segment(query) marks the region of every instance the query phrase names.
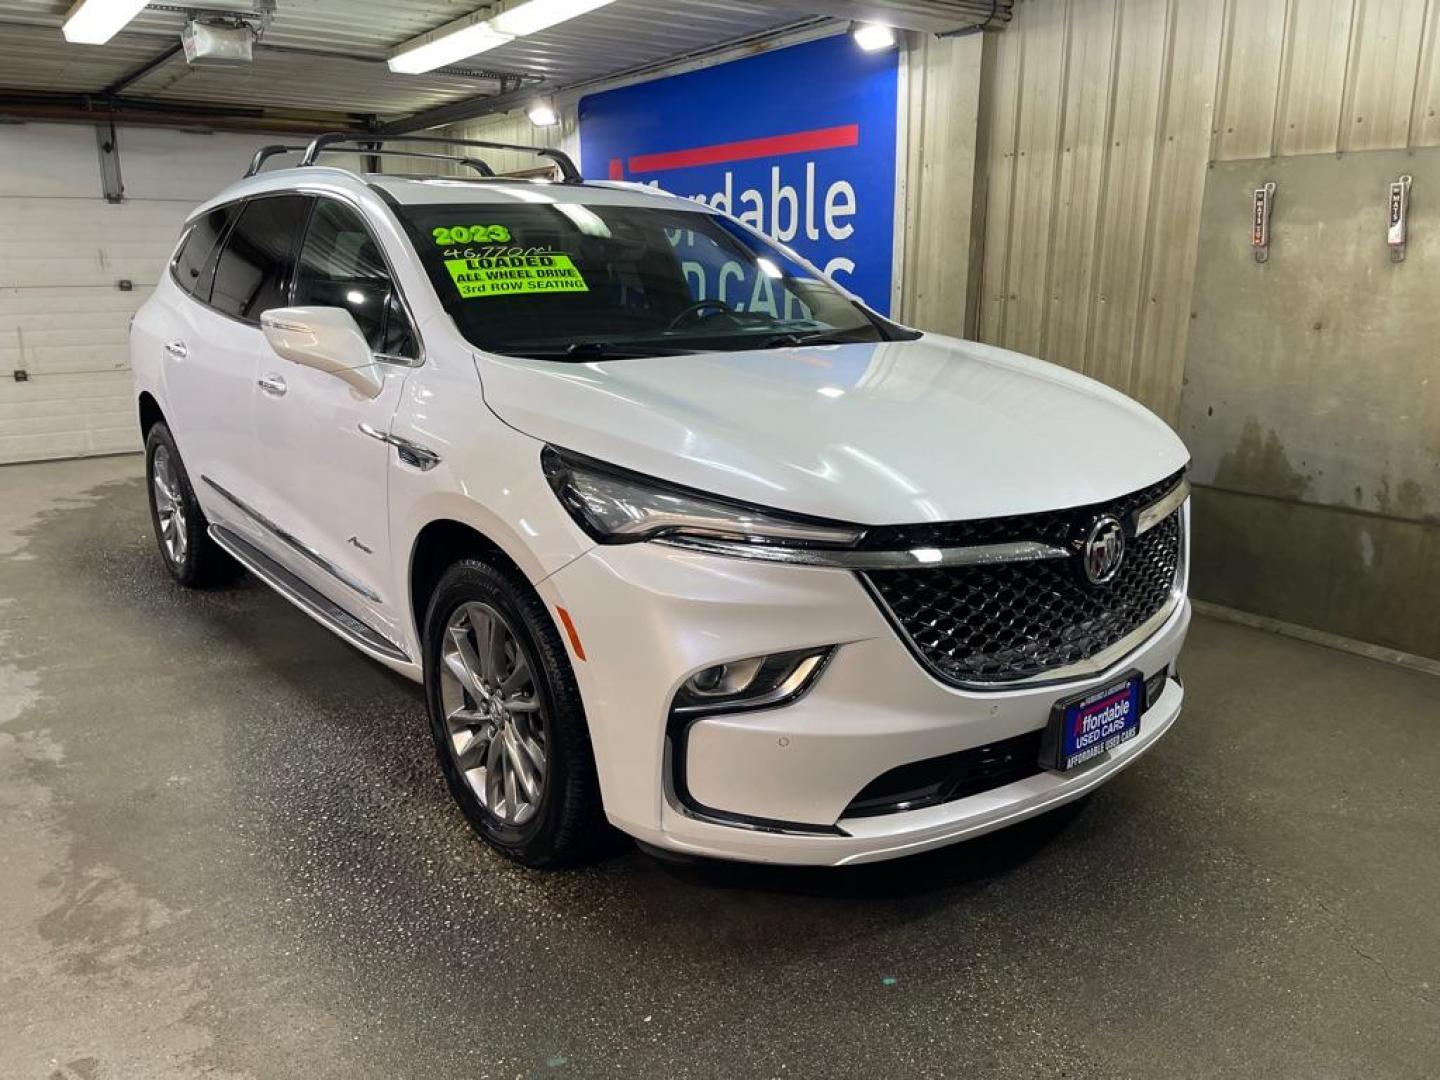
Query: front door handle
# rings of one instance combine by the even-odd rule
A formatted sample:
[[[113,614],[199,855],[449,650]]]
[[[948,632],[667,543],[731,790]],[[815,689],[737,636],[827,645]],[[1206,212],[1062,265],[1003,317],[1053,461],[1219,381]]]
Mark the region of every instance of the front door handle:
[[[276,397],[283,396],[287,390],[287,385],[283,377],[275,374],[268,374],[257,380],[257,385],[266,393]]]
[[[188,355],[188,348],[185,342],[177,339],[165,343],[164,348],[165,352],[170,356],[176,359],[185,359]]]

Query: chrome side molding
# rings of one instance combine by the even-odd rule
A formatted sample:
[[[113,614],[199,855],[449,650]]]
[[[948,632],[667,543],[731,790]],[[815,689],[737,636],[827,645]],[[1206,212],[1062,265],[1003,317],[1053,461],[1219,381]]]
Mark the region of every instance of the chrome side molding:
[[[407,653],[398,645],[348,611],[328,599],[243,539],[221,526],[212,524],[208,531],[214,541],[244,567],[297,607],[363,651],[379,658],[406,663],[411,662]]]
[[[375,591],[348,574],[313,548],[307,545],[237,497],[207,475],[202,474],[201,479],[210,487],[292,550],[365,599],[373,603],[383,603],[382,599]]]
[[[405,463],[422,471],[428,471],[438,465],[442,459],[439,454],[422,445],[400,436],[391,433],[383,432],[369,424],[361,422],[358,427],[363,434],[396,448],[399,458]]]

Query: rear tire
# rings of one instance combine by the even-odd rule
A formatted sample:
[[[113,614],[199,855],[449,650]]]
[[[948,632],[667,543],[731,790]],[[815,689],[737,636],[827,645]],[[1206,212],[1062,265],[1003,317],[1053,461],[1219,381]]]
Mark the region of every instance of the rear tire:
[[[547,608],[529,585],[514,573],[475,558],[453,564],[438,582],[430,601],[423,633],[423,662],[427,707],[440,765],[450,790],[473,829],[496,850],[526,866],[545,869],[585,860],[597,854],[607,833],[585,715],[570,660]]]
[[[181,585],[190,588],[200,588],[232,580],[238,572],[238,565],[209,537],[207,520],[198,502],[177,446],[166,424],[158,421],[148,431],[145,443],[146,486],[153,527],[162,558],[169,573]]]

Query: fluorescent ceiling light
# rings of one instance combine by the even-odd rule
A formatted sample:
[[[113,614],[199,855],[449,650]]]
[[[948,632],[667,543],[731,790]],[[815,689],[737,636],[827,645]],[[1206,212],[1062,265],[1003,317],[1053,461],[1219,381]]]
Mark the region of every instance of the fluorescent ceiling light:
[[[550,101],[542,99],[531,104],[528,111],[528,117],[536,127],[550,127],[559,123],[559,117],[553,105]]]
[[[533,34],[570,19],[607,5],[614,0],[528,0],[493,17],[490,21],[497,31],[518,36]]]
[[[609,4],[614,0],[527,0],[485,21],[474,14],[406,43],[388,61],[389,69],[399,73],[418,74],[453,64],[482,52],[498,47],[520,36],[532,34]]]
[[[513,40],[513,35],[499,32],[487,21],[472,21],[474,17],[450,28],[442,29],[406,45],[387,61],[390,71],[408,74],[418,74],[450,65],[479,53],[493,49]]]
[[[882,24],[872,23],[857,24],[851,31],[852,37],[859,47],[865,51],[872,52],[888,49],[897,44],[893,28]]]
[[[62,34],[67,42],[84,44],[104,44],[146,7],[146,0],[79,0],[70,10],[62,27]]]

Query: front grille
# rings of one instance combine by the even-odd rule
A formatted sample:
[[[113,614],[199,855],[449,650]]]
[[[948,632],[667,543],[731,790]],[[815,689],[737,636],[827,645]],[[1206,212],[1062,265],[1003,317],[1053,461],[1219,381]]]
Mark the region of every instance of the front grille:
[[[1007,563],[868,571],[863,575],[909,645],[927,667],[946,682],[963,685],[999,684],[1036,677],[1086,661],[1126,637],[1163,609],[1170,599],[1183,545],[1178,512],[1137,538],[1130,536],[1120,572],[1106,585],[1092,585],[1076,569],[1074,557]],[[1065,510],[969,522],[872,529],[866,546],[879,544],[889,548],[950,547],[1032,540],[1069,548],[1099,514],[1110,513],[1126,522],[1134,512],[1164,496],[1180,480],[1180,474],[1112,502]]]

